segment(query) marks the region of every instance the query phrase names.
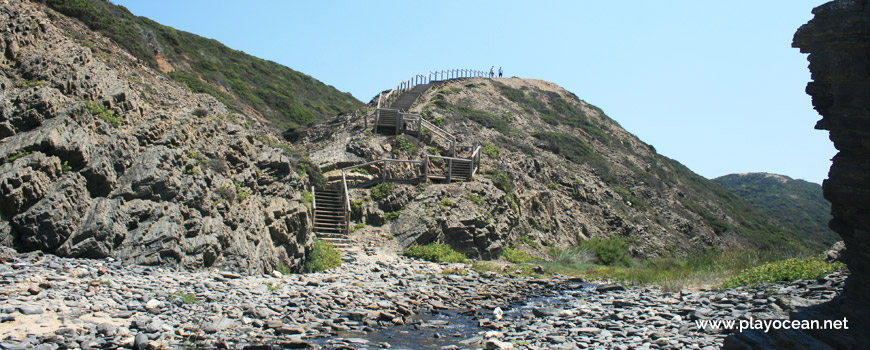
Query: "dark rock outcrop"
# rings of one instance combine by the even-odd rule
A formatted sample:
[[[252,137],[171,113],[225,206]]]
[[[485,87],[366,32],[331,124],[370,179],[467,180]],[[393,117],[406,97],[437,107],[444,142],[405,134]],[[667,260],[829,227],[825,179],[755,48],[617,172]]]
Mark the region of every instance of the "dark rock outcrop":
[[[808,83],[807,91],[812,97],[814,107],[823,117],[815,128],[830,131],[830,138],[839,152],[834,158],[829,174],[823,185],[825,198],[831,202],[833,219],[830,223],[831,228],[841,236],[849,253],[847,264],[851,272],[845,292],[851,302],[870,307],[870,0],[840,0],[827,3],[814,9],[815,18],[799,29],[794,38],[794,46],[809,54],[810,69],[813,81]]]
[[[311,245],[309,210],[297,199],[308,182],[295,171],[294,153],[277,148],[278,139],[250,128],[264,125],[234,113],[211,96],[193,93],[143,65],[103,37],[92,32],[77,22],[29,1],[0,2],[0,70],[0,242],[22,251],[45,251],[63,256],[93,258],[114,257],[128,263],[170,265],[191,268],[215,267],[249,273],[269,272],[281,262],[300,270]]]
[[[814,18],[798,30],[794,37],[793,46],[810,55],[808,59],[813,81],[807,84],[806,92],[811,95],[814,107],[823,116],[815,128],[830,131],[830,138],[839,152],[834,158],[829,174],[823,185],[824,197],[832,203],[832,219],[828,225],[843,238],[847,253],[845,260],[851,273],[847,280],[843,295],[830,302],[797,310],[790,315],[792,319],[848,320],[849,330],[777,331],[767,333],[749,330],[726,339],[724,349],[789,349],[799,345],[803,348],[863,349],[870,343],[870,336],[866,332],[870,327],[870,0],[835,0],[813,9]]]

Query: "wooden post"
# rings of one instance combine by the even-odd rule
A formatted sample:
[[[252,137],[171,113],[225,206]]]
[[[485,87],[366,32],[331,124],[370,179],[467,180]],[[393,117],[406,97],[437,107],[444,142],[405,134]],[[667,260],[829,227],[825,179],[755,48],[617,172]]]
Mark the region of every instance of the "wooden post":
[[[428,172],[429,156],[427,152],[425,158],[423,165],[423,180],[424,182],[428,182]]]

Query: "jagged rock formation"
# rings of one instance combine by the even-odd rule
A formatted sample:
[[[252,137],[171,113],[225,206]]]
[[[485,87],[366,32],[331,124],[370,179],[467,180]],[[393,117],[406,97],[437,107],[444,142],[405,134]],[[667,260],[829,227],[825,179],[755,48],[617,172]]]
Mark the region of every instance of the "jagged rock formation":
[[[723,188],[695,174],[677,162],[657,154],[653,147],[637,139],[598,109],[554,84],[536,80],[475,78],[448,81],[423,93],[411,109],[456,136],[462,147],[456,157],[467,157],[475,142],[485,145],[481,171],[473,181],[449,184],[431,183],[425,186],[400,185],[387,197],[372,202],[369,190],[352,190],[351,198],[360,201],[353,219],[372,225],[382,226],[388,213],[395,218],[382,228],[398,239],[400,247],[416,243],[423,244],[436,240],[447,242],[470,257],[495,258],[504,246],[518,244],[542,254],[551,246],[566,247],[586,238],[615,236],[626,241],[632,254],[645,257],[678,256],[708,251],[741,248],[803,249],[802,241],[772,224],[770,219]],[[383,135],[364,130],[364,121],[339,118],[307,131],[306,135],[293,135],[309,148],[312,161],[328,170],[382,158],[423,159],[423,152],[447,154],[449,145],[432,133],[423,133],[423,137]],[[445,165],[432,162],[430,170]]]
[[[716,183],[749,202],[755,208],[771,217],[783,228],[801,236],[809,244],[825,249],[841,239],[829,227],[831,204],[824,199],[822,187],[818,184],[777,174],[763,173],[743,173],[741,174],[731,174],[712,179]]]
[[[870,325],[870,255],[870,140],[870,100],[866,97],[870,88],[870,76],[868,56],[870,49],[870,0],[839,0],[832,1],[813,9],[814,18],[798,30],[794,37],[793,46],[810,55],[808,59],[813,81],[807,84],[807,93],[811,95],[814,107],[824,117],[817,123],[816,128],[830,131],[830,138],[839,152],[833,159],[828,179],[823,182],[824,197],[831,202],[833,219],[828,225],[843,238],[847,252],[847,264],[851,273],[844,294],[843,305],[833,310],[847,314],[858,330],[849,334],[853,339],[824,339],[829,342],[837,341],[856,346],[866,346],[870,337],[864,332]],[[820,332],[817,336],[829,337]]]
[[[214,266],[252,273],[270,271],[283,260],[292,268],[300,269],[311,245],[308,210],[298,199],[306,181],[294,171],[292,152],[275,147],[278,141],[249,129],[262,128],[262,124],[233,113],[211,96],[193,93],[143,65],[111,41],[86,29],[82,24],[29,1],[1,1],[0,6],[0,88],[0,241],[22,251],[39,250],[72,257],[115,257],[126,262],[141,264],[166,264],[194,268]]]

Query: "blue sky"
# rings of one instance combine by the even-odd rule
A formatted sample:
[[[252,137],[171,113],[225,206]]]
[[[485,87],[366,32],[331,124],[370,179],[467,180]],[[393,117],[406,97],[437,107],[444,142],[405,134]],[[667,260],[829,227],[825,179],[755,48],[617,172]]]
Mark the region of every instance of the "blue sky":
[[[819,183],[826,177],[835,150],[824,132],[812,129],[819,117],[803,89],[810,78],[805,55],[790,46],[795,29],[812,18],[811,9],[825,2],[820,0],[756,1],[452,1],[292,1],[112,0],[134,13],[173,27],[219,41],[232,48],[288,66],[353,95],[363,101],[417,73],[453,68],[489,69],[492,65],[504,67],[505,75],[547,80],[562,86],[584,100],[599,107],[628,130],[666,156],[677,160],[707,178],[742,172],[772,172]]]

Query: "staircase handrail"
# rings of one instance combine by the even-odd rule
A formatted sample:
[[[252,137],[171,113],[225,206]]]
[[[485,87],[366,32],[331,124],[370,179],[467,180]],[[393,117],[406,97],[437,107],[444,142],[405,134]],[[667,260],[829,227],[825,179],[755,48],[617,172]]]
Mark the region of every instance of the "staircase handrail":
[[[449,69],[438,71],[430,71],[424,74],[417,74],[413,75],[407,79],[401,81],[392,89],[385,94],[384,92],[380,93],[378,97],[378,109],[383,105],[389,105],[391,99],[397,98],[399,94],[393,94],[394,91],[403,92],[408,90],[418,85],[423,84],[430,83],[437,80],[440,74],[442,81],[453,79],[480,77],[486,77],[488,73],[480,70],[464,69]],[[432,79],[433,75],[435,79]]]

